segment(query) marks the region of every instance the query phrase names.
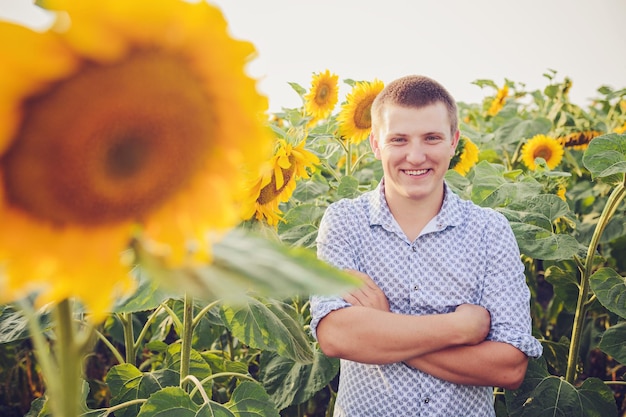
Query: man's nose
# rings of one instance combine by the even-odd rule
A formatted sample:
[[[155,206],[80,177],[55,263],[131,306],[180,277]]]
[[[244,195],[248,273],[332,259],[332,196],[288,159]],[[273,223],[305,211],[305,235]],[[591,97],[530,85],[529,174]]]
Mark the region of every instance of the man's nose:
[[[412,141],[407,148],[407,153],[406,157],[407,161],[411,163],[418,164],[424,162],[426,158],[426,155],[424,147],[419,141]]]

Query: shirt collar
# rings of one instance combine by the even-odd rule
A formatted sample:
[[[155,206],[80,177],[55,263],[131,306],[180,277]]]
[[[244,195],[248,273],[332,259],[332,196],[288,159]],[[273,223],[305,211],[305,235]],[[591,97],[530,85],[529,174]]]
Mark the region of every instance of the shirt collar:
[[[442,230],[450,226],[457,226],[461,224],[463,220],[463,201],[452,191],[448,185],[444,182],[444,200],[441,208],[439,212],[431,222],[437,230]],[[370,226],[380,225],[388,229],[395,229],[396,222],[392,215],[385,199],[384,186],[384,177],[378,185],[375,190],[367,195],[370,208],[369,215]]]

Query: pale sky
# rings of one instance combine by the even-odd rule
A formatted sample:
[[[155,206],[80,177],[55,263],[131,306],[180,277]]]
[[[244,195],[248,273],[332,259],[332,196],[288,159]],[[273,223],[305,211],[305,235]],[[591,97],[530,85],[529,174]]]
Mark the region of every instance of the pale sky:
[[[309,89],[312,74],[328,69],[342,79],[369,80],[377,78],[386,83],[406,74],[422,74],[437,79],[460,101],[477,102],[494,91],[470,84],[477,79],[490,79],[501,85],[508,79],[526,84],[528,90],[543,88],[549,81],[541,75],[550,69],[557,70],[556,80],[561,81],[567,76],[574,82],[569,96],[576,104],[587,105],[601,85],[608,85],[616,89],[626,88],[626,33],[623,28],[626,20],[626,0],[528,0],[522,1],[494,0],[384,0],[379,2],[356,0],[214,0],[227,18],[233,36],[254,43],[259,54],[248,67],[249,74],[259,79],[259,90],[269,97],[271,110],[300,106],[300,99],[287,82],[295,82]],[[33,27],[45,27],[50,19],[27,0],[0,0],[0,18],[21,22]],[[340,101],[350,89],[342,84]]]

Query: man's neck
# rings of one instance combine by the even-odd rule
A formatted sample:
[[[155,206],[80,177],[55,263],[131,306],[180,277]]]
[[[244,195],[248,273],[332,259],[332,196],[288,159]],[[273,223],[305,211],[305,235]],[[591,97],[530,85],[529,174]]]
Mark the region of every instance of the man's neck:
[[[405,198],[390,198],[386,194],[386,200],[390,210],[395,219],[409,240],[414,241],[424,228],[439,212],[443,204],[444,192],[444,188],[442,185],[441,192],[431,196],[427,199],[421,200],[416,200]]]

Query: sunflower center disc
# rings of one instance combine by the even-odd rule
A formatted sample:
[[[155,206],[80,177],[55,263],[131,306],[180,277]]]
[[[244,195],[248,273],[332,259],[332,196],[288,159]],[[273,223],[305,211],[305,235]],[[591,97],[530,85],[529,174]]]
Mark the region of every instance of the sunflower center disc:
[[[355,125],[358,129],[369,129],[371,126],[371,106],[373,101],[373,97],[372,99],[365,102],[359,103],[358,107],[355,109],[354,116],[353,120]]]
[[[140,53],[111,66],[85,66],[78,73],[25,103],[22,125],[13,144],[0,161],[7,197],[10,204],[43,220],[59,224],[97,225],[144,218],[187,185],[191,179],[203,166],[211,147],[210,139],[215,128],[211,101],[200,82],[182,62],[158,52]]]
[[[295,167],[296,160],[295,156],[292,154],[287,157],[291,165],[287,168],[281,168],[282,173],[284,182],[281,187],[277,188],[276,177],[272,176],[270,183],[261,189],[260,194],[257,200],[259,204],[263,205],[267,204],[277,198],[289,183],[295,171],[296,165]]]

